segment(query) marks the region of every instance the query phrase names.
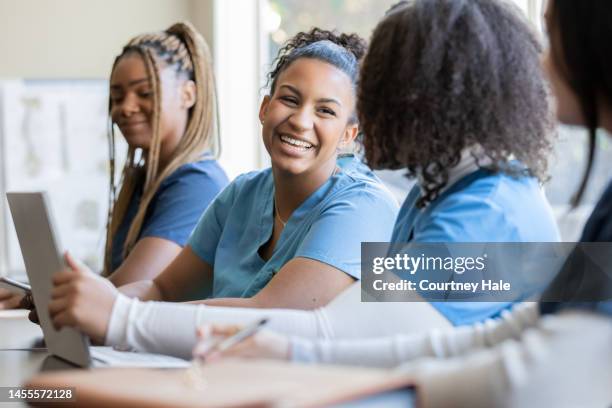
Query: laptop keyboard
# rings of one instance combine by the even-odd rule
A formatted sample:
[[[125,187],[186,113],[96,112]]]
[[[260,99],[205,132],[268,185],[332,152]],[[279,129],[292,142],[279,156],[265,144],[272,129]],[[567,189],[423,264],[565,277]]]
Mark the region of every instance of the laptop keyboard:
[[[90,354],[95,366],[131,367],[152,367],[175,368],[190,367],[189,361],[174,357],[157,354],[134,352],[128,352],[115,350],[111,347],[90,347]]]

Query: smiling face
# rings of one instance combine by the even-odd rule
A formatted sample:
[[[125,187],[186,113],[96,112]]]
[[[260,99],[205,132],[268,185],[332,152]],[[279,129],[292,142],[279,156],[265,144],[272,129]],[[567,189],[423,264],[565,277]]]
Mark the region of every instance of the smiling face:
[[[351,80],[344,72],[330,64],[312,58],[300,58],[292,63],[278,76],[272,95],[265,97],[262,103],[259,116],[263,126],[262,135],[264,144],[271,158],[272,166],[276,171],[296,175],[312,175],[328,177],[335,167],[338,147],[348,144],[357,136],[358,125],[350,122],[355,106],[355,97]]]
[[[120,58],[112,73],[110,83],[110,98],[111,102],[110,115],[113,122],[117,124],[129,146],[146,149],[150,147],[153,134],[152,125],[152,120],[154,105],[152,88],[142,56],[135,53],[129,53]],[[161,104],[160,133],[162,146],[161,155],[168,154],[172,152],[180,140],[186,128],[188,117],[188,110],[195,102],[195,88],[193,82],[179,79],[171,67],[160,70],[160,82],[162,99]]]

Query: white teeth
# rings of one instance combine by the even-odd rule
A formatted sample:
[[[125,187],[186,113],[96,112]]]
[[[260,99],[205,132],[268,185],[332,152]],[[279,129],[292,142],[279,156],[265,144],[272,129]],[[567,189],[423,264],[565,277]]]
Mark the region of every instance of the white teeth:
[[[313,145],[309,143],[299,140],[298,140],[286,135],[281,135],[280,138],[282,141],[297,147],[301,147],[307,149],[308,149],[314,146]]]

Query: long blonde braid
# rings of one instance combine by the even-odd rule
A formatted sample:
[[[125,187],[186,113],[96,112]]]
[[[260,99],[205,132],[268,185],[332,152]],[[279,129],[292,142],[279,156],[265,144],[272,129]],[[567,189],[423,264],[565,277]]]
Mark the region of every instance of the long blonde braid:
[[[219,156],[220,148],[217,105],[214,77],[209,49],[202,36],[188,23],[176,23],[163,32],[143,34],[132,39],[116,59],[113,68],[122,57],[131,52],[136,52],[143,58],[150,81],[153,94],[152,138],[149,150],[138,159],[134,147],[129,148],[125,165],[122,172],[120,193],[115,201],[114,162],[114,133],[112,124],[109,132],[111,148],[110,166],[111,170],[108,219],[104,269],[106,277],[111,273],[112,242],[122,223],[136,187],[144,180],[143,191],[136,215],[132,221],[123,248],[124,260],[136,243],[140,233],[148,207],[163,180],[184,164],[199,160],[204,150],[211,150],[215,158]],[[161,145],[160,123],[161,115],[161,106],[160,65],[176,67],[177,74],[186,74],[196,84],[196,102],[190,110],[186,129],[169,163],[160,172],[159,165],[159,157]]]

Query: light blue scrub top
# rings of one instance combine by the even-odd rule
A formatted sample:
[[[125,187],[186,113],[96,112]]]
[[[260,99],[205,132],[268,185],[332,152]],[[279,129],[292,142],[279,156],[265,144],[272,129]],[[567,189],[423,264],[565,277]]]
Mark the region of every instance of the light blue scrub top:
[[[356,278],[360,279],[361,241],[389,241],[398,209],[396,201],[369,169],[355,158],[342,158],[338,163],[342,170],[333,176],[313,193],[293,212],[282,232],[270,260],[264,261],[257,252],[271,237],[274,218],[273,208],[274,186],[271,169],[247,173],[236,178],[213,202],[201,217],[188,242],[195,254],[214,268],[214,279],[211,297],[251,297],[261,290],[280,269],[291,259],[298,257],[313,259],[332,266]]]
[[[494,173],[485,169],[480,169],[464,177],[448,188],[435,200],[423,209],[418,209],[415,204],[421,193],[419,185],[413,188],[402,205],[393,232],[392,242],[416,242],[420,243],[435,242],[556,242],[560,239],[558,230],[550,207],[536,180],[530,177],[521,177],[517,178],[501,173]],[[432,305],[455,325],[467,325],[497,316],[504,310],[511,306],[512,302],[432,302]]]

